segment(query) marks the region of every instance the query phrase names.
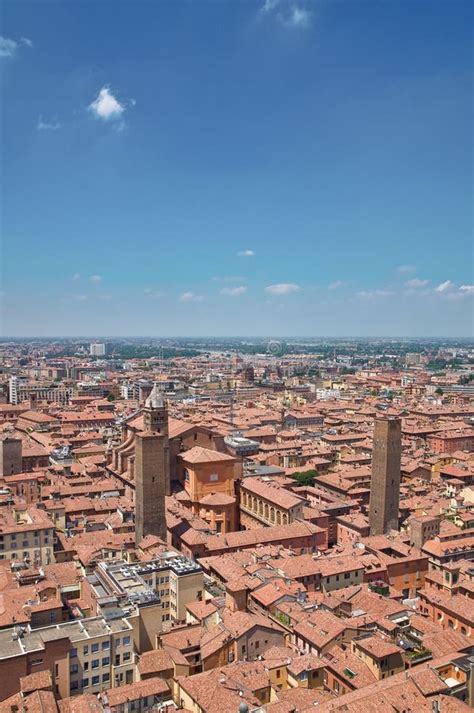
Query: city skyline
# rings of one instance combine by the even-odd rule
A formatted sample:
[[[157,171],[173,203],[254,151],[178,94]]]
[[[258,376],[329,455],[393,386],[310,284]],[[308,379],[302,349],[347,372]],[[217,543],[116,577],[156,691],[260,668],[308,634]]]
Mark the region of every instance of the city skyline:
[[[4,3],[0,57],[4,156],[0,333],[6,336],[207,336],[246,335],[354,337],[470,337],[473,329],[472,105],[471,2],[430,2],[397,3],[265,0],[243,3]]]

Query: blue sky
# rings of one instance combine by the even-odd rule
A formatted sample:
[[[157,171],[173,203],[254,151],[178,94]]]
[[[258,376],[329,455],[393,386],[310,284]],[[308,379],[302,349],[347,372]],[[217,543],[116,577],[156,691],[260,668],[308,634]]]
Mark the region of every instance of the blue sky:
[[[466,336],[473,333],[473,274],[472,3],[468,0],[220,0],[23,1],[3,0],[0,48],[2,143],[2,331],[4,335],[347,335]]]

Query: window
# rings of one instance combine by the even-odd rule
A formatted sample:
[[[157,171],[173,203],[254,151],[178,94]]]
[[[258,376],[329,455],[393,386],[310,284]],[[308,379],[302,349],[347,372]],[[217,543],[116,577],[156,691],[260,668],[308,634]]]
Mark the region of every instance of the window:
[[[32,660],[31,663],[32,666],[39,665],[43,663],[43,659],[34,659],[36,660]]]
[[[97,675],[92,677],[92,685],[98,685],[100,681],[100,676]]]
[[[131,653],[129,652],[125,652],[123,655],[123,661],[129,661],[131,658]]]
[[[218,474],[210,474],[209,478],[210,482],[213,482],[218,481],[219,477]]]
[[[91,652],[93,653],[97,653],[99,650],[99,644],[97,643],[95,643],[91,645]]]
[[[71,675],[79,673],[78,672],[78,664],[72,664],[70,667],[70,673]]]
[[[102,659],[102,666],[106,666],[110,665],[110,659],[109,657],[105,657],[103,658]]]
[[[83,649],[83,653],[84,655],[88,655],[89,651],[89,647],[88,646],[84,646]]]
[[[78,681],[71,681],[70,686],[70,691],[78,690],[79,686],[79,685]]]
[[[348,572],[344,573],[344,577],[345,579],[349,579],[350,578],[350,574],[351,573]]]
[[[123,644],[124,646],[128,646],[130,644],[131,640],[130,636],[128,636],[123,638]]]
[[[110,674],[108,673],[104,673],[102,677],[103,682],[108,682],[110,679]]]
[[[89,686],[89,680],[90,679],[86,678],[82,680],[82,688],[85,688]]]
[[[120,656],[119,654],[115,656],[115,666],[121,665],[120,664]]]
[[[92,667],[93,669],[98,668],[100,664],[100,660],[98,659],[96,659],[92,661]]]
[[[70,658],[74,658],[77,657],[77,649],[75,648],[71,648],[70,651]]]
[[[103,641],[102,644],[102,651],[109,650],[110,646],[110,642],[108,641]]]

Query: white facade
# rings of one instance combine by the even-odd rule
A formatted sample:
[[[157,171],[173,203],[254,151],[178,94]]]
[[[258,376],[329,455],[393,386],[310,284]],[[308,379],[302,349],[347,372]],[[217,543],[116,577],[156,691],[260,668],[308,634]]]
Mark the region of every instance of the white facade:
[[[28,382],[28,378],[14,375],[9,378],[9,401],[11,404],[18,405],[20,401],[20,387],[25,386]]]
[[[101,356],[105,356],[106,352],[106,347],[105,343],[91,343],[90,346],[90,355],[99,357]]]

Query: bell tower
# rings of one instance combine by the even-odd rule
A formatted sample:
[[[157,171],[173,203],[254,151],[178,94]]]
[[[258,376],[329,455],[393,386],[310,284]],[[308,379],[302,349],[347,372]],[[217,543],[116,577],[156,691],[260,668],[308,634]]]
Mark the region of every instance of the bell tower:
[[[155,383],[151,392],[145,402],[144,411],[144,430],[156,432],[168,437],[168,414],[166,405],[164,401],[162,392],[159,389],[157,383]]]
[[[168,425],[168,411],[162,395],[156,383],[146,401],[143,412],[144,416],[144,430],[135,435],[135,535],[137,545],[146,535],[156,535],[166,542],[167,538],[165,497],[169,494],[170,486],[170,467]]]

